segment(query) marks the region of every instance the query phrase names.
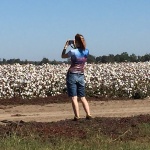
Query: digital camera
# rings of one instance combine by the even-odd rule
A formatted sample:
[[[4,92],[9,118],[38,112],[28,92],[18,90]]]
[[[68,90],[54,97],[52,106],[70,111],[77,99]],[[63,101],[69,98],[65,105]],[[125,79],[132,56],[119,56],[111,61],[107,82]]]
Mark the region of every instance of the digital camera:
[[[70,40],[68,41],[69,45],[74,44],[74,40]]]

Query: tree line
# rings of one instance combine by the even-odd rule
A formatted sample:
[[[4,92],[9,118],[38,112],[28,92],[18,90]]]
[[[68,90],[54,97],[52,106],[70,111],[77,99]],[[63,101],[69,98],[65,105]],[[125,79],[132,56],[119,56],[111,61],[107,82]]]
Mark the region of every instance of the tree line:
[[[142,56],[137,56],[134,54],[129,55],[127,52],[123,52],[123,53],[115,55],[111,54],[107,55],[109,56],[103,55],[104,56],[95,57],[91,55],[90,57],[89,55],[89,59],[88,62],[90,63],[94,62],[95,63],[111,63],[118,62],[116,63],[125,62],[143,62],[150,61],[150,53],[148,54],[146,54]]]
[[[123,52],[123,53],[115,55],[112,54],[100,56],[96,57],[92,55],[89,55],[87,61],[87,63],[111,63],[118,62],[116,63],[127,62],[143,62],[150,61],[150,54],[146,54],[142,56],[137,56],[134,54],[129,55],[127,52]],[[48,64],[46,63],[55,65],[63,63],[70,63],[70,59],[69,59],[66,61],[60,61],[52,60],[52,61],[47,58],[44,58],[40,61],[33,61],[23,60],[25,61],[18,59],[9,59],[7,60],[3,58],[4,59],[0,59],[0,65],[7,64],[14,64],[18,63],[22,65],[23,64],[32,64],[37,65]]]

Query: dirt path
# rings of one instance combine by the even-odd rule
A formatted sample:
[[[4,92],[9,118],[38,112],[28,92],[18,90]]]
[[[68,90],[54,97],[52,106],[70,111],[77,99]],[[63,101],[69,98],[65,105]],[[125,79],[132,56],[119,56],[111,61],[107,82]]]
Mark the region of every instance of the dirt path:
[[[71,105],[71,103],[67,103],[63,104],[49,104],[41,106],[42,105],[32,105],[8,106],[4,106],[0,105],[0,121],[4,120],[15,121],[21,121],[19,120],[28,121],[47,122],[69,119],[73,118],[73,113]],[[135,100],[121,101],[123,100],[117,101],[90,101],[89,103],[91,111],[92,116],[95,117],[124,117],[137,115],[142,114],[150,114],[150,99],[145,99],[147,100]],[[79,103],[80,111],[80,116],[81,118],[85,117],[85,113],[84,111],[81,103]]]

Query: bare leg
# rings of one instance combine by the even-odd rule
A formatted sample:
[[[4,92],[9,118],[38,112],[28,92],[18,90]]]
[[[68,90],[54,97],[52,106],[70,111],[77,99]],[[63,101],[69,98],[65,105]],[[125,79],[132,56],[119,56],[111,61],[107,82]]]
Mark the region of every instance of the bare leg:
[[[89,105],[85,97],[81,97],[81,100],[82,104],[87,116],[91,116],[90,113]]]
[[[75,116],[75,117],[79,118],[79,106],[77,98],[77,96],[73,96],[75,97],[72,97],[72,105]]]

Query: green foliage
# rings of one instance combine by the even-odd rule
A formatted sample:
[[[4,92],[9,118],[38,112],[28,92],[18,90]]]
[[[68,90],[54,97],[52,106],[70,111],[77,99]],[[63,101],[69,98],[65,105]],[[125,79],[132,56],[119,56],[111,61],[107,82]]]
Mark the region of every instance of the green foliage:
[[[110,63],[119,62],[117,63],[122,62],[143,62],[150,61],[150,54],[146,54],[142,56],[137,56],[134,54],[129,55],[127,52],[122,52],[124,53],[113,55],[114,54],[109,54],[107,57],[106,55],[100,56],[94,57],[96,56],[90,55],[88,56],[87,63]],[[48,58],[44,58],[40,61],[27,61],[29,60],[22,61],[19,59],[11,59],[7,60],[3,58],[4,59],[0,59],[0,64],[13,64],[17,63],[22,64],[26,64],[30,63],[28,64],[40,65],[48,63],[49,64],[53,64],[55,65],[63,63],[68,63],[66,64],[70,63],[70,59],[69,59],[66,61],[58,61],[54,60],[50,61]]]
[[[41,62],[38,64],[40,65],[49,63],[49,59],[45,58],[43,58]]]
[[[89,55],[87,59],[87,63],[95,63],[96,59],[95,60],[95,56],[91,55]]]

